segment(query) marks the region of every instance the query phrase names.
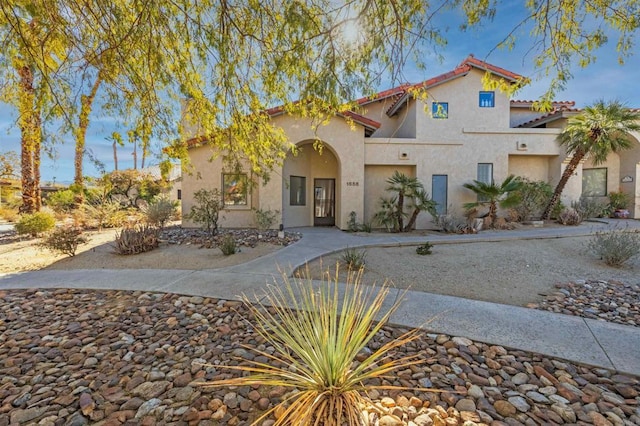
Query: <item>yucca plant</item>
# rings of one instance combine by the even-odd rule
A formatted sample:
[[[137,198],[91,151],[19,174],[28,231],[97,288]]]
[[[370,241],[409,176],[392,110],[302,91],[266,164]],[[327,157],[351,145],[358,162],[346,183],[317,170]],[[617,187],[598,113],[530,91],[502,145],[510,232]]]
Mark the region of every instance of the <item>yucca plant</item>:
[[[283,285],[269,286],[265,299],[259,299],[254,305],[245,296],[244,301],[255,320],[255,330],[275,351],[272,355],[249,346],[244,346],[269,360],[265,362],[242,359],[243,365],[223,367],[241,372],[244,376],[204,383],[203,386],[215,387],[257,385],[282,386],[296,391],[286,394],[280,403],[267,411],[253,423],[257,424],[277,410],[282,413],[275,421],[275,426],[293,425],[340,426],[344,424],[357,426],[367,424],[363,414],[372,403],[366,396],[368,389],[403,389],[395,386],[375,385],[368,383],[371,379],[385,377],[398,369],[423,362],[416,354],[394,359],[388,356],[390,352],[418,338],[417,330],[411,330],[394,340],[387,342],[359,363],[355,359],[388,321],[399,305],[399,300],[386,313],[381,309],[389,291],[386,281],[381,287],[362,285],[363,270],[349,272],[344,292],[340,290],[338,266],[334,274],[326,270],[318,288],[311,278],[289,278],[283,273]]]

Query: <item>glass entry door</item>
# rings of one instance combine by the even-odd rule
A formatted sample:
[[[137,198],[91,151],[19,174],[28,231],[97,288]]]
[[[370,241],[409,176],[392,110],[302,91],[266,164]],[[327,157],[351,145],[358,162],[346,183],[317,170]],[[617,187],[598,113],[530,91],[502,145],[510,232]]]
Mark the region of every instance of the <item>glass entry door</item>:
[[[335,179],[314,179],[314,226],[335,226]]]

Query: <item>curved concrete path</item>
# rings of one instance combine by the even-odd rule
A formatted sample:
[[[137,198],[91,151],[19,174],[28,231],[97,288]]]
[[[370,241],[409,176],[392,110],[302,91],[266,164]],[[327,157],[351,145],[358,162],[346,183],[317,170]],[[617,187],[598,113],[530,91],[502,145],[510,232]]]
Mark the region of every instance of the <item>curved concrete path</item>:
[[[278,251],[246,263],[216,270],[80,270],[52,271],[45,270],[0,276],[0,289],[21,288],[79,288],[133,290],[168,292],[225,299],[239,299],[242,294],[259,297],[267,284],[276,282],[281,275],[281,270],[289,271],[321,256],[350,247],[415,245],[427,241],[439,244],[445,243],[495,241],[582,236],[610,228],[607,221],[597,222],[586,222],[576,227],[559,227],[506,231],[486,231],[473,235],[433,235],[423,236],[351,234],[332,228],[308,228],[290,229],[303,233],[303,239]],[[406,292],[402,306],[391,319],[391,323],[412,327],[422,327],[429,332],[467,337],[473,340],[519,349],[640,376],[640,328],[513,306],[419,292]],[[615,225],[640,230],[640,221],[616,221]],[[403,294],[403,290],[392,289],[388,302],[390,304]]]

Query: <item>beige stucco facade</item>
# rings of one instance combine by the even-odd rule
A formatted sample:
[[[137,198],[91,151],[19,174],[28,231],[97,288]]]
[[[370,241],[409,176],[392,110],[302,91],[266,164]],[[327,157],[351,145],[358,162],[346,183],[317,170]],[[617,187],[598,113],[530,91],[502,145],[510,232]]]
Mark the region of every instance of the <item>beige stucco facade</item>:
[[[499,182],[511,174],[556,184],[569,160],[556,139],[567,119],[565,114],[548,115],[532,110],[530,101],[512,101],[501,91],[486,91],[482,80],[486,71],[473,59],[451,77],[436,78],[426,87],[427,97],[416,99],[403,90],[384,92],[385,96],[361,101],[363,122],[348,123],[342,116],[333,117],[327,124],[314,128],[309,120],[279,114],[272,117],[273,124],[284,129],[291,145],[298,147],[296,155],[289,153],[282,167],[274,171],[268,184],[259,182],[249,190],[246,205],[226,207],[220,224],[225,227],[253,226],[253,209],[278,210],[277,224],[287,228],[305,226],[333,225],[346,230],[350,212],[355,212],[358,222],[369,222],[379,208],[380,197],[392,195],[386,191],[386,181],[396,170],[419,180],[429,193],[445,191],[446,207],[461,212],[463,203],[475,201],[475,195],[462,185],[478,178],[478,165],[491,165],[493,180]],[[607,168],[607,191],[623,191],[633,195],[635,202],[631,208],[632,216],[640,218],[640,187],[638,183],[640,168],[640,135],[634,135],[635,147],[621,156],[613,154],[602,167]],[[214,153],[206,145],[189,149],[194,172],[183,177],[183,212],[188,212],[193,204],[193,193],[201,188],[222,188],[223,165],[220,157],[210,160]],[[586,159],[564,189],[562,201],[567,205],[582,194],[582,169],[594,166]],[[433,117],[433,102],[446,103],[447,113],[443,118]],[[419,216],[417,229],[432,227],[430,215]],[[313,148],[313,141],[322,142],[322,152]],[[298,201],[292,202],[292,178]],[[446,188],[433,188],[433,182],[446,183]],[[324,221],[327,211],[333,216],[333,222]],[[493,103],[487,105],[484,96],[490,96]],[[304,192],[304,203],[300,203],[300,191]],[[377,128],[371,128],[370,119],[377,123]],[[332,198],[327,205],[327,193]],[[186,227],[194,225],[185,220]]]

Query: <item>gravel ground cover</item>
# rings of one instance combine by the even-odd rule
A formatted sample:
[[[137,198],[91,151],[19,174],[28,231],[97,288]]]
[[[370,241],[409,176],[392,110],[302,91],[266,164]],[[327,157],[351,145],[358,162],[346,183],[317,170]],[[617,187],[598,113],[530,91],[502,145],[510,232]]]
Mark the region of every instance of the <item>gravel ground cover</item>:
[[[238,345],[242,343],[270,352],[270,348],[254,333],[241,302],[145,292],[34,289],[0,291],[0,425],[83,425],[87,424],[110,425],[246,425],[285,395],[286,389],[255,387],[209,389],[200,387],[202,381],[225,377],[230,373],[220,366],[256,356]],[[370,411],[373,425],[522,425],[559,424],[640,425],[640,378],[516,350],[471,341],[464,338],[425,333],[404,350],[419,353],[426,363],[399,372],[387,382],[412,388],[433,387],[445,391],[441,393],[403,391],[369,395],[378,402]],[[404,330],[388,326],[372,341],[369,349],[373,350]],[[273,424],[273,418],[262,422],[265,426]]]

